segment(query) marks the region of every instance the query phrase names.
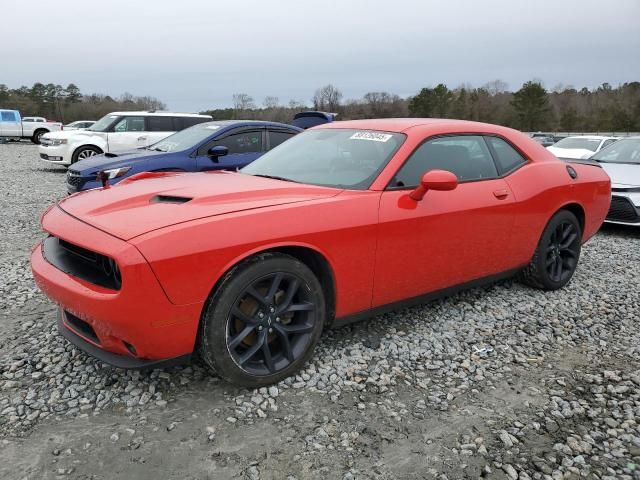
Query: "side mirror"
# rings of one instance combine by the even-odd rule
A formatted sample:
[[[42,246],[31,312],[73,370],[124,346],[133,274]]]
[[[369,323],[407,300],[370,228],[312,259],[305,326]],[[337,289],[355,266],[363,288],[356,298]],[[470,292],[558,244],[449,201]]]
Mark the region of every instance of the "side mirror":
[[[427,172],[422,176],[420,184],[415,190],[410,193],[409,197],[416,201],[421,201],[428,190],[447,191],[455,189],[458,185],[458,180],[455,174],[449,171],[443,170],[432,170]]]
[[[217,162],[219,157],[227,155],[229,152],[228,148],[225,146],[217,145],[219,146],[214,146],[209,149],[207,153],[207,154],[212,160]]]

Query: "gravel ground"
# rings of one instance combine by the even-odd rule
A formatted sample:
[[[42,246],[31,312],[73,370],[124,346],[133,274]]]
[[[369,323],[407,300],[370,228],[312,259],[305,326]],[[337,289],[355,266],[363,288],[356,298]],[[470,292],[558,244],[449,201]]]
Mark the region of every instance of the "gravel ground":
[[[640,479],[640,230],[607,227],[586,245],[575,279],[562,292],[542,293],[509,280],[486,289],[473,290],[430,305],[401,311],[326,333],[312,361],[302,373],[273,387],[252,391],[235,388],[212,376],[199,365],[141,373],[113,369],[84,355],[61,339],[54,328],[54,308],[34,287],[27,260],[29,249],[42,236],[37,219],[46,206],[64,194],[64,169],[49,168],[38,160],[35,146],[22,143],[0,146],[2,196],[0,250],[2,278],[0,315],[0,478],[99,478],[396,479]]]

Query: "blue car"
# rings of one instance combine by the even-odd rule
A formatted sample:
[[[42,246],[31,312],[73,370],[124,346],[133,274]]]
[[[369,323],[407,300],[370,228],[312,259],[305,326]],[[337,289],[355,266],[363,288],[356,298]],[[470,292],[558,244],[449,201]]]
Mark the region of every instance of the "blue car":
[[[275,122],[243,120],[239,121],[216,121],[201,123],[178,132],[148,147],[120,153],[109,153],[93,156],[75,163],[67,171],[67,189],[70,194],[80,191],[103,186],[97,173],[104,172],[101,176],[108,179],[109,184],[114,184],[121,180],[137,173],[153,171],[182,171],[191,172],[213,170],[234,170],[245,166],[269,150],[280,144],[303,130],[294,126]]]

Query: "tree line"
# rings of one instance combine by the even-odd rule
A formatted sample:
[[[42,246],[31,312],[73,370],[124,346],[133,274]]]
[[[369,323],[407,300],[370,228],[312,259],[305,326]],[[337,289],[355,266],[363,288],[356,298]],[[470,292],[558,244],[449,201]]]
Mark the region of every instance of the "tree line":
[[[78,120],[96,120],[108,113],[121,110],[161,110],[166,108],[165,104],[156,98],[148,96],[135,96],[129,93],[125,93],[117,97],[97,93],[83,94],[73,82],[65,87],[51,83],[47,84],[36,82],[30,87],[25,86],[15,89],[10,89],[4,84],[0,84],[0,108],[13,109],[19,110],[23,116],[39,116],[66,123]]]
[[[516,91],[509,91],[507,85],[498,79],[480,87],[465,85],[450,89],[445,83],[423,88],[413,96],[404,98],[392,93],[381,91],[367,92],[362,98],[345,100],[341,91],[333,85],[326,85],[316,90],[310,103],[292,100],[283,104],[276,96],[266,96],[260,105],[247,93],[233,94],[232,107],[207,110],[201,113],[211,114],[215,119],[256,119],[289,122],[297,112],[312,109],[336,113],[339,119],[355,119],[389,117],[421,117],[454,118],[500,124],[526,131],[581,131],[640,132],[640,82],[630,82],[614,87],[606,82],[594,89],[559,85],[548,91],[540,81],[527,81]],[[0,107],[20,110],[24,116],[41,116],[65,122],[83,119],[97,119],[110,112],[121,110],[164,110],[167,106],[161,101],[151,96],[135,96],[125,93],[117,97],[101,94],[83,94],[75,84],[64,86],[36,82],[30,87],[11,89],[0,83]]]
[[[498,79],[481,87],[463,86],[451,89],[444,84],[423,88],[415,95],[405,99],[388,92],[369,92],[359,99],[343,100],[343,93],[333,85],[326,85],[316,90],[310,107],[301,102],[292,101],[287,104],[280,104],[278,97],[268,96],[259,107],[250,95],[243,93],[233,94],[233,107],[205,111],[217,119],[234,119],[245,118],[289,122],[295,113],[311,108],[339,114],[339,120],[390,117],[420,117],[451,118],[500,124],[525,131],[620,132],[640,132],[640,82],[631,82],[615,87],[605,83],[593,89],[559,85],[551,90],[547,90],[540,81],[527,81],[515,92],[509,91],[506,84]]]

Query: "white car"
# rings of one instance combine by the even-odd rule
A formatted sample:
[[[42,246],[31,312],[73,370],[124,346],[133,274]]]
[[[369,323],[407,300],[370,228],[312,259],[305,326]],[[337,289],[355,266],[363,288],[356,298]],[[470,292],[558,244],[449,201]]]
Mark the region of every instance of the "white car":
[[[618,137],[598,136],[592,136],[587,135],[583,136],[573,136],[567,137],[546,148],[559,158],[578,159],[585,159],[590,157],[604,148],[617,141]]]
[[[80,120],[78,121],[72,122],[68,124],[64,125],[64,130],[77,130],[86,129],[92,126],[95,122],[96,121]]]
[[[40,158],[45,161],[56,164],[67,166],[85,158],[104,153],[114,153],[149,146],[178,131],[196,124],[212,120],[212,116],[206,115],[179,113],[138,111],[139,112],[115,112],[108,114],[86,130],[78,130],[64,131],[48,134],[42,137],[39,149]]]

